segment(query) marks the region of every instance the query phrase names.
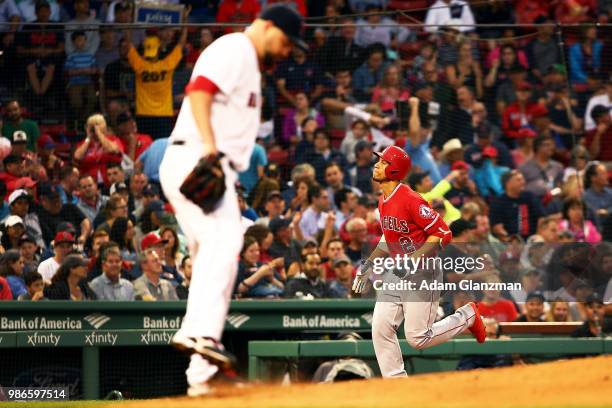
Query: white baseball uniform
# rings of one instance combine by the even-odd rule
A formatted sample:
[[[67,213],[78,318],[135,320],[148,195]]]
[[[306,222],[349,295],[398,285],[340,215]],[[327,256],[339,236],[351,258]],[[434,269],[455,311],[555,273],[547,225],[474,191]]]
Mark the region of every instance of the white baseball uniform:
[[[204,214],[200,207],[184,197],[179,190],[181,184],[203,155],[203,143],[192,114],[188,92],[185,97],[160,168],[160,181],[165,194],[175,210],[177,221],[187,238],[193,261],[193,271],[186,311],[180,331],[184,337],[210,337],[220,342],[237,272],[237,260],[243,241],[241,219],[234,184],[237,179],[236,171],[247,170],[259,125],[261,105],[261,77],[258,60],[254,46],[244,33],[233,33],[221,37],[206,48],[197,61],[192,74],[190,84],[197,83],[201,76],[215,85],[219,89],[214,95],[211,110],[211,123],[217,149],[225,154],[222,163],[226,179],[226,191],[216,210],[209,214]],[[203,383],[216,373],[218,368],[194,353],[186,376],[190,385]]]

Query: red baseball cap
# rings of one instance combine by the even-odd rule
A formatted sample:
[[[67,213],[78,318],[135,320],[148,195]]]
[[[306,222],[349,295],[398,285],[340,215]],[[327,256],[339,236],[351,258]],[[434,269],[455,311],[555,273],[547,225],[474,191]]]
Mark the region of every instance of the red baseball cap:
[[[531,113],[533,118],[536,118],[548,116],[549,112],[548,108],[546,106],[539,104],[538,104],[532,109]]]
[[[75,238],[74,237],[71,233],[64,231],[59,231],[55,236],[54,240],[54,244],[58,244],[66,242],[70,243],[74,243],[75,242]]]
[[[537,134],[533,129],[526,127],[519,129],[517,133],[518,138],[533,138],[537,137]]]
[[[50,149],[56,147],[56,143],[52,137],[52,136],[46,133],[40,136],[37,142],[38,148],[41,149]]]
[[[151,232],[146,235],[143,238],[141,242],[141,248],[143,251],[150,247],[155,246],[159,244],[164,244],[168,242],[167,240],[162,240],[159,235],[153,232]]]
[[[482,154],[483,158],[486,157],[493,158],[497,158],[498,156],[498,152],[496,148],[492,146],[488,146],[484,148]]]
[[[457,170],[469,170],[469,166],[466,162],[462,160],[457,160],[459,161],[456,161],[452,164],[451,169],[452,171]]]
[[[528,91],[532,90],[532,85],[529,83],[525,81],[517,85],[516,88],[517,91]]]
[[[18,179],[17,178],[15,185],[16,188],[32,188],[36,186],[37,182],[31,178],[29,177],[22,177]]]

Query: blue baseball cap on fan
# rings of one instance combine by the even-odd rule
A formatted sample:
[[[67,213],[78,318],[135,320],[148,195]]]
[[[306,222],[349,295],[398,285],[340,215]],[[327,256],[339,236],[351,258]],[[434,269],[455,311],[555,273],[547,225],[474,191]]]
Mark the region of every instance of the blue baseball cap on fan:
[[[301,38],[301,34],[303,23],[302,17],[292,8],[282,4],[276,4],[264,9],[259,18],[263,20],[271,21],[277,27],[298,47],[306,51],[308,50],[308,46]]]
[[[145,207],[145,211],[149,211],[158,215],[158,216],[163,214],[164,212],[164,205],[163,201],[159,200],[154,200],[150,202],[149,202],[147,206]]]

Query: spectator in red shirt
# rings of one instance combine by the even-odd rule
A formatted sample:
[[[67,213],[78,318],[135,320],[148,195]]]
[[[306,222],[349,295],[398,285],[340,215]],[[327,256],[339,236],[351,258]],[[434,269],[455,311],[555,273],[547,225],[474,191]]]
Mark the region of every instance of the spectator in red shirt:
[[[302,17],[307,17],[307,9],[305,0],[267,0],[267,6],[269,6],[273,4],[284,4],[295,9]]]
[[[336,260],[347,256],[344,251],[344,242],[339,237],[335,237],[326,242],[324,248],[322,248],[321,255],[328,260],[322,264],[322,267],[324,272],[324,276],[326,280],[334,279],[336,277],[333,264]]]
[[[533,112],[538,108],[538,104],[530,102],[532,86],[528,82],[524,82],[516,87],[516,101],[505,109],[503,116],[502,128],[506,137],[513,139],[520,137],[519,133],[520,129],[528,126],[532,126]]]
[[[125,147],[126,151],[125,153],[134,161],[152,144],[152,139],[150,135],[138,133],[137,125],[135,120],[129,111],[118,114],[116,121],[116,133]]]
[[[5,278],[0,276],[0,301],[5,300],[13,300],[13,295],[8,282]]]
[[[101,114],[94,114],[88,118],[86,125],[86,139],[78,145],[74,153],[74,158],[77,163],[82,174],[86,174],[92,176],[96,182],[102,181],[107,184],[106,175],[106,168],[109,163],[121,163],[124,147],[120,140],[115,136],[108,134],[108,130],[106,122],[104,118]]]
[[[220,23],[249,23],[253,21],[259,13],[261,8],[259,2],[256,0],[223,0],[220,4],[217,12],[216,21]],[[241,26],[225,27],[225,33],[240,32],[245,28]]]
[[[612,129],[611,125],[612,121],[609,114],[610,108],[603,105],[596,105],[591,112],[591,117],[596,125],[595,129],[587,132],[584,143],[589,150],[592,158],[603,161],[612,161],[612,143],[608,143],[612,138]]]
[[[516,320],[519,314],[513,302],[509,300],[502,298],[499,290],[487,290],[483,292],[484,297],[478,304],[478,308],[483,318],[484,317],[493,318],[499,322],[510,322]],[[497,277],[494,277],[487,279],[487,283],[498,283],[502,281]]]

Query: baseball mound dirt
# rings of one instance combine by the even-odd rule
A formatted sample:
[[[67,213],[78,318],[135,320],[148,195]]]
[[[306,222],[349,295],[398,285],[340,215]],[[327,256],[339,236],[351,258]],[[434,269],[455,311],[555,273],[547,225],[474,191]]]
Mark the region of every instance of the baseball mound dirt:
[[[422,408],[435,407],[612,407],[612,355],[592,358],[568,360],[532,365],[464,372],[451,372],[419,375],[404,379],[388,380],[355,381],[331,384],[299,384],[288,386],[266,385],[256,385],[243,389],[221,389],[215,396],[193,399],[183,397],[118,403],[102,407],[136,408],[207,407],[223,408],[228,407],[246,408],[259,407],[410,407]]]

